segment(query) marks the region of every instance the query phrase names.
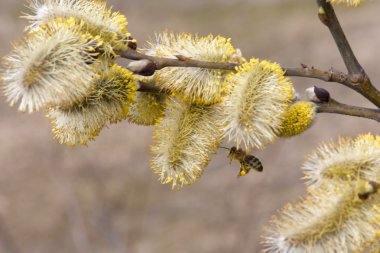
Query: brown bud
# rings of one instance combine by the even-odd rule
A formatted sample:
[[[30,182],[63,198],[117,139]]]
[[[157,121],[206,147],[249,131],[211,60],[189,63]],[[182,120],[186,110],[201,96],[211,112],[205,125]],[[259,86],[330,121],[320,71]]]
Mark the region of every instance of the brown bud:
[[[379,182],[369,181],[370,186],[371,184],[372,189],[369,191],[367,191],[363,193],[358,194],[359,199],[363,200],[367,200],[371,195],[376,194],[380,186]]]
[[[314,86],[314,92],[316,96],[319,100],[320,102],[325,103],[329,102],[330,98],[330,93],[326,90],[325,89]]]
[[[134,73],[137,74],[145,76],[152,76],[154,73],[156,69],[156,65],[151,61],[147,59],[143,59],[143,60],[134,61],[129,63],[127,67],[127,69],[128,69]]]
[[[136,40],[132,39],[134,38],[130,36],[129,38],[128,36],[128,45],[127,43],[128,48],[133,49],[131,50],[135,50],[137,49],[137,45]]]
[[[364,192],[366,193],[358,194],[358,198],[361,200],[366,200],[373,194],[370,192]]]
[[[322,6],[319,8],[318,15],[320,20],[324,25],[329,26],[330,24],[329,18],[327,16],[323,7]]]
[[[189,58],[185,56],[181,55],[175,55],[176,58],[181,61],[187,61]]]

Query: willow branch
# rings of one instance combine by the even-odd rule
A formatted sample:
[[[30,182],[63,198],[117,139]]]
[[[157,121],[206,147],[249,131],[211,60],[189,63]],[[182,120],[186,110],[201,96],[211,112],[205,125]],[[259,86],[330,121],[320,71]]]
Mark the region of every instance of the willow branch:
[[[222,63],[202,61],[195,60],[181,56],[176,59],[150,56],[143,54],[135,50],[129,49],[125,51],[118,51],[116,52],[120,57],[132,60],[140,60],[144,59],[152,61],[155,65],[157,70],[167,67],[194,67],[212,69],[234,70],[238,64],[234,63]]]
[[[149,60],[155,64],[155,70],[159,70],[166,67],[194,67],[212,69],[230,70],[230,71],[234,70],[240,64],[232,63],[226,63],[210,62],[195,60],[185,57],[179,55],[177,59],[152,56],[143,54],[131,49],[124,51],[117,51],[116,53],[121,57],[126,59],[135,60]],[[335,82],[343,84],[348,87],[353,88],[354,84],[348,79],[348,75],[342,72],[331,69],[327,71],[317,69],[313,67],[307,67],[306,65],[302,65],[302,67],[298,68],[283,68],[286,76],[293,76],[310,78],[319,79],[328,82]]]
[[[322,80],[326,82],[338,82],[348,87],[352,88],[355,86],[347,79],[347,75],[341,72],[332,69],[328,71],[321,70],[314,68],[310,68],[305,66],[301,68],[283,68],[286,76],[302,77]],[[157,92],[170,94],[170,91],[161,88],[154,84],[145,83],[140,81],[138,91],[145,92]]]
[[[348,41],[331,4],[323,0],[317,0],[317,3],[320,8],[319,15],[321,22],[327,26],[334,39],[337,46],[344,62],[347,68],[349,74],[348,79],[354,84],[353,89],[365,97],[379,108],[380,108],[380,92],[372,84],[370,79],[363,68],[360,64],[355,55]]]
[[[302,68],[282,68],[285,72],[285,76],[302,77],[322,80],[326,82],[334,82],[342,84],[345,86],[355,90],[356,89],[355,84],[351,82],[348,75],[340,71],[336,70],[332,68],[329,70],[321,70],[313,67],[309,67],[305,65],[302,65]]]
[[[343,104],[333,99],[331,99],[326,103],[322,103],[318,104],[318,107],[317,112],[320,113],[329,113],[346,115],[350,116],[359,117],[375,120],[375,121],[380,122],[380,110],[378,109],[372,109],[354,106]]]
[[[290,77],[292,76],[316,79],[322,80],[328,82],[334,82],[342,84],[345,86],[350,88],[361,94],[370,101],[380,108],[380,93],[370,82],[368,78],[365,78],[366,82],[363,81],[360,85],[353,80],[352,76],[336,70],[332,68],[329,70],[322,70],[304,65],[299,68],[283,68],[285,75]],[[155,70],[159,70],[166,67],[192,67],[212,69],[217,69],[233,71],[240,64],[232,63],[224,63],[201,61],[178,55],[177,59],[160,57],[149,56],[132,49],[129,49],[125,51],[117,51],[116,53],[123,58],[133,60],[150,60],[154,65]]]
[[[353,75],[356,74],[360,75],[364,72],[363,68],[358,61],[349,43],[341,26],[333,8],[332,5],[324,0],[317,0],[319,7],[322,8],[319,12],[319,16],[321,20],[329,29],[333,37],[342,57],[347,68],[349,73]]]
[[[135,60],[149,60],[155,64],[157,71],[165,67],[196,67],[212,69],[231,70],[235,70],[235,67],[240,65],[233,63],[221,63],[200,61],[182,57],[178,56],[179,59],[165,58],[161,57],[149,56],[138,52],[134,50],[129,49],[125,51],[118,51],[117,54],[121,57],[126,59]],[[342,72],[335,70],[332,68],[329,70],[321,70],[313,67],[309,67],[303,64],[301,68],[283,68],[286,76],[292,76],[310,78],[322,80],[328,82],[334,82],[342,84],[350,88],[355,89],[355,84],[351,82],[349,76]]]

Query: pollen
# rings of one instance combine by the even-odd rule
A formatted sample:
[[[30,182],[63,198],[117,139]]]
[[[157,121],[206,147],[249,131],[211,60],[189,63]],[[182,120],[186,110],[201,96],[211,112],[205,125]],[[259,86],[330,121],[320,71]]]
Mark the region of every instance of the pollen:
[[[292,105],[285,113],[281,128],[279,135],[281,137],[288,137],[300,134],[307,130],[311,126],[314,121],[316,114],[316,107],[315,103],[307,101],[299,101]]]
[[[140,125],[154,125],[162,119],[164,115],[166,106],[167,96],[166,94],[158,93],[141,92],[137,92],[135,100],[132,103],[130,107],[126,116],[129,122],[134,123]]]

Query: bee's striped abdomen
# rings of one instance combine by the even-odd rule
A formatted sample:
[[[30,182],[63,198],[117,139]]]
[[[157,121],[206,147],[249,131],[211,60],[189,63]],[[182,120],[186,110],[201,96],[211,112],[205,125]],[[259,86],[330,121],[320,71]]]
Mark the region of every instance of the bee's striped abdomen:
[[[252,168],[250,169],[255,169],[255,170],[260,172],[263,171],[263,167],[261,161],[259,159],[252,155],[246,155],[244,159],[244,164],[245,162],[246,166]]]

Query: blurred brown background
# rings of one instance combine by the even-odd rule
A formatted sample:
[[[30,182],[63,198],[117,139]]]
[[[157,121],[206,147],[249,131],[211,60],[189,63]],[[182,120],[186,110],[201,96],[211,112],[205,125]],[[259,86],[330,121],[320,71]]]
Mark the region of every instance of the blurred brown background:
[[[310,130],[298,137],[280,140],[262,152],[256,153],[265,166],[263,174],[253,173],[237,180],[238,163],[228,164],[226,151],[220,150],[198,182],[180,191],[172,191],[168,185],[160,185],[155,174],[149,168],[149,147],[152,142],[151,134],[153,129],[131,125],[126,122],[104,129],[99,137],[87,147],[70,148],[59,144],[53,138],[49,123],[42,114],[24,115],[7,105],[1,96],[0,112],[0,253],[65,253],[69,252],[88,253],[163,252],[167,253],[198,252],[216,252],[220,253],[241,252],[258,252],[260,248],[259,240],[262,227],[277,210],[287,202],[297,200],[305,188],[299,168],[306,155],[321,141],[335,139],[340,135],[354,135],[365,132],[379,133],[379,125],[369,120],[336,115],[318,115],[318,120]],[[225,0],[195,1],[113,0],[108,2],[128,16],[129,29],[140,45],[157,31],[167,30],[197,32],[202,35],[219,34],[233,38],[233,42],[247,58],[252,56],[274,60],[285,66],[298,66],[303,63],[326,69],[332,66],[345,70],[335,45],[327,29],[321,25],[316,16],[317,7],[314,0],[251,0],[231,1]],[[380,1],[373,1],[355,9],[337,8],[341,22],[360,60],[375,84],[380,88],[379,54],[380,36]],[[0,57],[11,51],[11,42],[21,38],[26,21],[19,18],[22,12],[27,11],[24,0],[0,0]],[[293,78],[297,89],[303,98],[305,88],[315,84],[329,89],[335,98],[347,103],[366,106],[372,106],[352,91],[335,84],[325,84],[319,81]]]

